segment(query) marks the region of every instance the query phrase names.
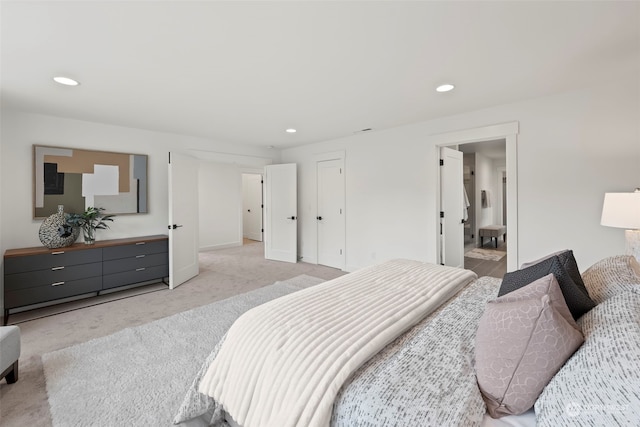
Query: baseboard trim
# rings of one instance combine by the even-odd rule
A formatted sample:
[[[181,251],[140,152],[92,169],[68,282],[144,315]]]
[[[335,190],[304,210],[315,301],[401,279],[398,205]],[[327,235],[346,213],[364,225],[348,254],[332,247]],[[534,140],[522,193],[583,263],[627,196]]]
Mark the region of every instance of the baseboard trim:
[[[217,244],[219,245],[204,246],[199,248],[199,251],[203,252],[215,250],[219,249],[223,249],[237,247],[242,246],[242,242],[230,242],[232,243]]]

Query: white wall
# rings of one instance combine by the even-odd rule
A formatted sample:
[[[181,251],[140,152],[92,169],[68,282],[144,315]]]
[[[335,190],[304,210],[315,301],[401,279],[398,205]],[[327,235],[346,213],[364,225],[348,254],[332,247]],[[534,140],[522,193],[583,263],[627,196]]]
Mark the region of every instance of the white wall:
[[[635,75],[625,79],[608,84],[391,129],[361,134],[337,140],[282,151],[282,162],[296,162],[299,166],[299,201],[300,205],[299,246],[303,259],[315,259],[316,237],[314,223],[316,197],[313,155],[338,150],[346,150],[347,235],[346,240],[347,270],[353,270],[387,258],[406,257],[436,262],[436,182],[437,172],[436,149],[430,141],[430,135],[515,121],[520,123],[518,142],[519,263],[537,258],[555,250],[573,248],[581,271],[603,257],[624,252],[624,231],[600,226],[599,221],[604,193],[608,191],[630,191],[640,184],[640,83]]]
[[[239,166],[208,162],[201,162],[199,172],[199,188],[200,198],[199,212],[200,250],[211,250],[242,245],[242,177]]]
[[[493,160],[480,153],[476,153],[475,160],[475,176],[476,178],[475,195],[477,203],[476,210],[476,221],[478,229],[484,226],[495,224],[494,216],[494,211],[496,207],[497,200],[496,199],[495,182]],[[487,197],[487,206],[483,208],[481,194],[482,190],[486,191]]]
[[[494,212],[494,224],[505,224],[503,217],[503,190],[505,190],[503,182],[503,178],[506,179],[506,166],[504,160],[494,160],[494,174],[496,193]]]

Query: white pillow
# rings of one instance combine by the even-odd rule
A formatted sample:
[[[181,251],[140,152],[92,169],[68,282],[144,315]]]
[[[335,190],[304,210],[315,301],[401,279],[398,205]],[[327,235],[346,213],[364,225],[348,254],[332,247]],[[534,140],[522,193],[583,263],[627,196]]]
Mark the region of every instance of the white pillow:
[[[552,427],[615,426],[640,426],[640,376],[638,372],[640,361],[640,288],[633,291],[622,292],[606,300],[581,317],[578,321],[585,337],[585,342],[548,384],[535,404],[537,427]]]
[[[635,257],[627,255],[623,256],[614,256],[602,259],[587,269],[582,275],[585,286],[591,298],[598,304],[609,298],[614,296],[622,292],[636,288],[640,288],[640,265]]]

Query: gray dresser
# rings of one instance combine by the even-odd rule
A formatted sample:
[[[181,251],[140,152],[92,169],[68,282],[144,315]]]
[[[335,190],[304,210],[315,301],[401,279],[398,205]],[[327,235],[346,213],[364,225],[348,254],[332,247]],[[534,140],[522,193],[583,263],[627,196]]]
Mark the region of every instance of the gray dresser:
[[[69,247],[54,249],[42,247],[14,249],[7,250],[4,255],[4,320],[6,324],[11,309],[92,293],[99,295],[101,291],[132,285],[164,281],[168,276],[168,237],[164,235],[99,241],[89,247],[83,243],[77,243]]]

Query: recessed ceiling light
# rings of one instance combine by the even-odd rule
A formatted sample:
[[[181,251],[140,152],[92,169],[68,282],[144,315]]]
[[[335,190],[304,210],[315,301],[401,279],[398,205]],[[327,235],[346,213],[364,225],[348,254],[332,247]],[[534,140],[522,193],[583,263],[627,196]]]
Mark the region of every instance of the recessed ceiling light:
[[[58,83],[64,85],[71,86],[75,86],[79,85],[79,82],[73,79],[66,77],[58,76],[60,77],[54,77],[53,80]]]
[[[437,92],[447,92],[452,90],[456,87],[454,85],[450,84],[445,84],[438,86],[436,89]]]
[[[297,131],[298,130],[291,128],[286,129],[286,132],[289,133],[296,133]]]

